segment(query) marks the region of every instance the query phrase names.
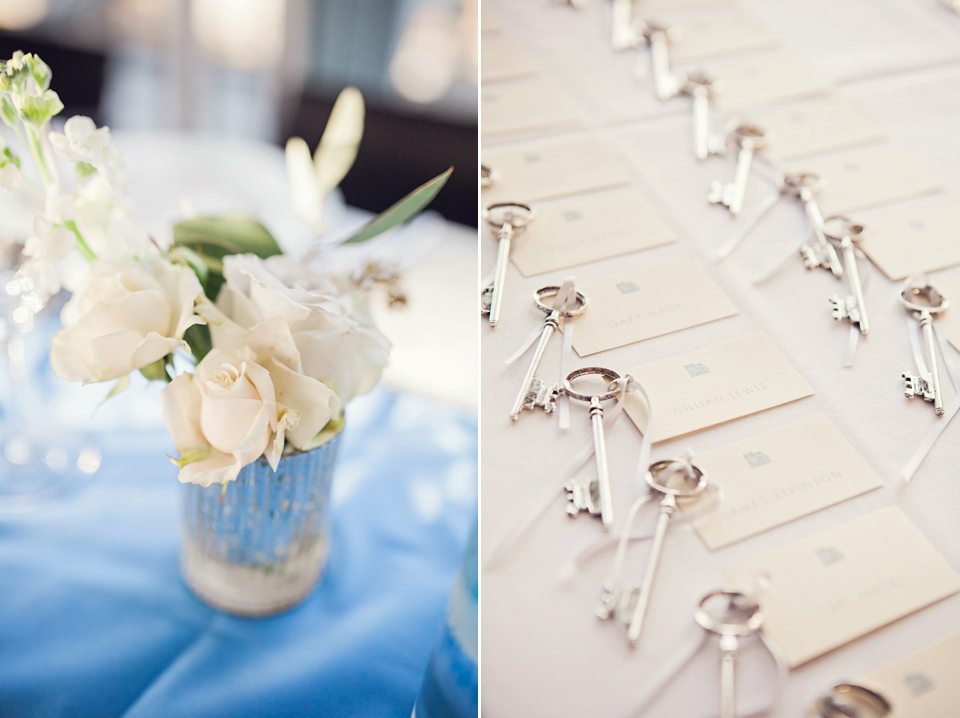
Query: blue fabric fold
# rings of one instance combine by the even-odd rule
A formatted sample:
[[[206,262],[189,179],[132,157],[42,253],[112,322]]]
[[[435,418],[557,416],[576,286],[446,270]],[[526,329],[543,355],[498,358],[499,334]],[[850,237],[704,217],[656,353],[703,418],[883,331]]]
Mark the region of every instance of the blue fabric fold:
[[[380,390],[351,404],[334,486],[333,534],[327,569],[318,588],[298,608],[267,619],[242,619],[217,612],[194,598],[179,576],[180,485],[165,455],[173,450],[165,434],[103,437],[101,470],[87,489],[33,514],[0,516],[0,718],[110,717],[143,718],[364,716],[408,718],[443,620],[447,598],[476,514],[477,423],[473,415],[426,398]]]

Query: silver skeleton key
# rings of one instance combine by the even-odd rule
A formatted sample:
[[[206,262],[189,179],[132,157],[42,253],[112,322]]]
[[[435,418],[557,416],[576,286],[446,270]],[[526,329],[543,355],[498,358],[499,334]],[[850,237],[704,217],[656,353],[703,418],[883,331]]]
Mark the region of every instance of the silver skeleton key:
[[[516,234],[515,230],[525,228],[534,219],[534,212],[529,205],[510,202],[490,204],[483,212],[483,217],[491,227],[497,231],[498,249],[496,268],[493,283],[481,292],[481,313],[489,316],[489,324],[492,329],[497,326],[501,309],[504,286],[511,244]]]
[[[694,119],[695,155],[699,161],[706,159],[711,155],[725,155],[727,150],[727,139],[726,132],[716,133],[711,132],[711,119],[710,114],[711,102],[717,93],[717,83],[705,73],[697,72],[686,76],[683,92],[692,98]]]
[[[616,371],[599,367],[587,367],[572,371],[564,379],[562,391],[572,399],[589,403],[590,407],[589,411],[593,433],[597,476],[586,484],[574,481],[569,482],[565,487],[568,495],[567,512],[572,518],[584,511],[595,516],[599,516],[606,530],[613,528],[614,518],[603,423],[603,401],[616,398],[620,388],[610,389],[609,385],[621,378]],[[581,393],[573,389],[572,381],[585,376],[598,376],[607,380],[608,389],[603,393],[594,395]]]
[[[756,600],[742,593],[730,591],[719,591],[708,594],[700,601],[694,612],[695,621],[707,631],[719,636],[721,656],[720,718],[737,718],[736,684],[736,672],[739,655],[740,639],[757,632],[762,628],[764,617]],[[714,617],[707,609],[707,604],[717,602],[718,599],[724,602],[722,617]]]
[[[856,683],[849,683],[845,682],[834,685],[827,694],[818,698],[811,707],[809,714],[812,718],[886,718],[892,714],[893,708],[890,702],[878,690]]]
[[[686,77],[681,73],[677,73],[671,70],[669,58],[669,46],[679,38],[679,28],[669,27],[653,21],[647,21],[642,28],[642,34],[650,50],[655,91],[657,98],[662,101],[668,100],[678,95],[683,90]]]
[[[611,41],[614,50],[620,51],[637,48],[640,43],[640,37],[633,23],[633,0],[613,0],[612,17],[612,34]]]
[[[628,629],[628,639],[633,647],[637,645],[641,634],[669,521],[676,511],[678,498],[694,497],[700,494],[706,489],[707,479],[701,470],[688,462],[680,460],[664,460],[656,462],[650,466],[646,474],[646,481],[650,489],[663,497],[660,502],[657,523],[649,555],[641,585],[630,589],[624,596],[624,616],[629,614]],[[680,484],[670,481],[680,475]]]
[[[921,369],[919,377],[905,371],[902,376],[905,381],[905,397],[910,398],[919,397],[934,404],[937,416],[943,416],[944,409],[939,372],[936,340],[932,324],[934,317],[943,312],[949,307],[949,300],[930,284],[908,286],[899,295],[900,303],[918,319],[923,336],[928,373],[925,377]]]
[[[759,127],[747,124],[741,124],[735,128],[733,133],[739,148],[734,181],[725,183],[712,182],[708,198],[711,203],[723,205],[728,208],[732,215],[737,216],[742,208],[751,166],[755,152],[762,150],[767,146],[766,133]]]
[[[539,289],[534,295],[534,300],[538,308],[547,314],[531,363],[525,376],[520,391],[511,410],[510,418],[515,422],[522,411],[540,407],[551,413],[555,404],[554,398],[549,395],[552,391],[540,380],[535,377],[542,356],[554,332],[559,326],[560,317],[571,320],[583,313],[588,303],[587,298],[577,291],[575,308],[565,310],[561,307],[554,307],[546,304],[545,300],[556,297],[560,290],[561,286],[549,286]]]
[[[842,277],[844,271],[834,247],[827,239],[824,232],[824,221],[815,197],[823,188],[825,184],[817,174],[806,172],[786,174],[780,178],[780,188],[782,193],[792,195],[801,202],[817,241],[815,245],[805,244],[799,249],[806,268],[811,270],[820,267],[828,269],[838,278]]]
[[[852,293],[842,299],[836,294],[829,299],[832,309],[832,316],[839,321],[845,319],[858,327],[861,335],[866,336],[869,332],[869,325],[861,280],[856,259],[856,244],[866,236],[864,226],[853,222],[846,217],[834,216],[824,221],[825,233],[828,239],[838,242],[843,256],[843,263]]]

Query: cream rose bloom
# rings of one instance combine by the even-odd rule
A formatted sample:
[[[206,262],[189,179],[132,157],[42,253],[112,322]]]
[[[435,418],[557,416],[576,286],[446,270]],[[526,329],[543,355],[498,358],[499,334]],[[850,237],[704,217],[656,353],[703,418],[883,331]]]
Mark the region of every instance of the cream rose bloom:
[[[173,462],[180,467],[179,480],[204,485],[233,481],[243,467],[264,455],[272,468],[276,469],[287,439],[296,447],[306,446],[330,420],[340,415],[340,404],[335,394],[320,383],[294,372],[273,359],[266,360],[270,370],[256,361],[252,350],[244,348],[235,353],[214,347],[198,365],[194,375],[184,374],[177,377],[161,391],[165,423],[181,456]]]
[[[343,404],[374,387],[387,363],[390,343],[376,328],[361,293],[342,278],[317,274],[283,255],[263,260],[250,254],[227,256],[224,262],[225,283],[214,308],[205,303],[197,309],[210,325],[214,345],[228,349],[249,346],[260,360],[270,357],[293,372],[316,380],[333,389]]]
[[[192,270],[157,257],[144,262],[105,263],[69,301],[61,313],[63,328],[52,338],[51,362],[55,372],[60,378],[87,383],[117,379],[157,361],[171,352],[180,344],[186,328],[203,321],[193,313],[195,301],[202,293],[201,285]]]

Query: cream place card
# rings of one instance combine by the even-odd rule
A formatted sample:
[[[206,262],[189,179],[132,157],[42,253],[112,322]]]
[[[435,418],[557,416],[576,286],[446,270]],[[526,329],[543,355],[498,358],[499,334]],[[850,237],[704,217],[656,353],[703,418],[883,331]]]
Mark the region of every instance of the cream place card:
[[[577,140],[525,149],[491,151],[484,153],[483,163],[497,169],[498,177],[496,184],[482,192],[482,200],[485,205],[496,201],[513,201],[530,202],[625,185],[631,180],[621,161],[606,144],[593,140]]]
[[[539,68],[529,53],[511,39],[501,34],[490,34],[481,37],[481,81],[486,82],[523,77],[537,74]]]
[[[486,8],[487,3],[481,3],[481,16],[480,25],[481,33],[495,33],[501,31],[502,25],[498,17],[487,7]]]
[[[752,13],[734,5],[723,3],[709,4],[658,11],[656,19],[678,30],[678,38],[671,44],[670,53],[671,61],[677,63],[689,62],[705,58],[777,48],[781,43],[780,37]]]
[[[729,569],[724,573],[732,585],[743,590],[754,590],[758,577],[765,576],[770,585],[759,597],[765,620],[764,629],[782,651],[790,667],[795,667],[933,603],[960,591],[960,576],[899,508],[892,506],[848,522]]]
[[[881,144],[795,161],[787,165],[788,171],[817,173],[825,182],[825,188],[817,198],[818,204],[824,216],[840,214],[941,191],[945,188],[941,178],[922,162],[899,145]]]
[[[717,509],[695,520],[692,524],[709,549],[715,550],[882,486],[881,480],[823,413],[804,420],[716,450],[696,455],[695,462],[707,475],[711,483],[722,488],[722,500]]]
[[[677,238],[674,232],[650,207],[634,188],[585,195],[537,206],[536,221],[532,223],[512,250],[511,258],[524,277],[588,263],[674,242]]]
[[[960,281],[945,282],[935,281],[936,288],[954,303],[948,310],[938,315],[935,326],[955,349],[960,353]]]
[[[578,288],[589,300],[587,309],[577,322],[572,346],[581,357],[709,322],[736,315],[737,309],[703,268],[694,259],[686,259],[671,264],[635,271]]]
[[[579,122],[579,114],[565,94],[553,83],[541,78],[531,78],[481,87],[481,134],[485,136],[546,128],[554,126],[573,125]]]
[[[812,66],[801,55],[789,52],[755,55],[710,64],[704,69],[723,86],[717,100],[717,106],[727,114],[744,108],[822,94],[832,90],[833,81],[826,75]]]
[[[869,676],[869,683],[877,687],[894,708],[892,718],[947,718],[960,712],[960,681],[956,680],[960,672],[960,634]]]
[[[866,224],[867,235],[858,245],[890,280],[902,280],[912,275],[929,272],[960,264],[960,244],[956,230],[960,225],[960,201],[952,201],[873,217]]]
[[[808,100],[745,112],[745,119],[765,129],[770,139],[770,144],[763,154],[773,161],[781,161],[834,151],[855,146],[883,141],[886,135],[882,127],[849,99],[834,95],[829,95]]]
[[[649,431],[652,442],[663,441],[813,395],[813,391],[766,335],[758,333],[704,349],[626,370],[643,385],[649,397],[653,412],[653,421]],[[629,416],[641,430],[647,425],[648,409],[637,392],[631,392],[625,401],[625,408]]]

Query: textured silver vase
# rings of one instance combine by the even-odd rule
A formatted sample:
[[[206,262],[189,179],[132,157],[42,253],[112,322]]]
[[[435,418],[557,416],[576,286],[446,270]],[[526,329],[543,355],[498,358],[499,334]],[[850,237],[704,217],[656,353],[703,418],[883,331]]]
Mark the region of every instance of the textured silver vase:
[[[206,487],[185,483],[181,562],[181,569],[185,582],[200,599],[220,610],[247,616],[269,615],[292,607],[308,594],[322,573],[327,556],[330,533],[330,500],[332,480],[341,434],[322,446],[308,452],[295,452],[282,458],[275,473],[263,457],[242,469],[237,479],[223,488],[219,483]]]

